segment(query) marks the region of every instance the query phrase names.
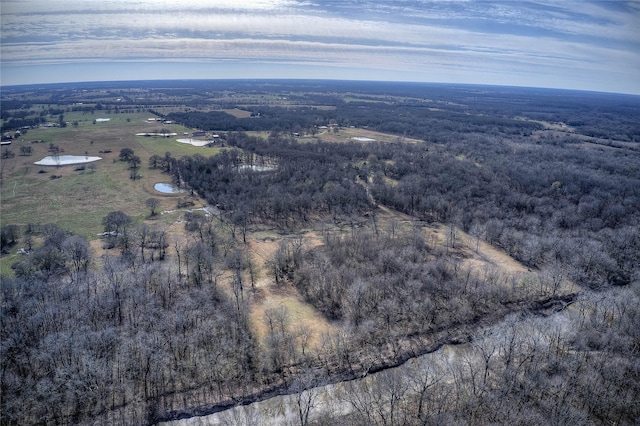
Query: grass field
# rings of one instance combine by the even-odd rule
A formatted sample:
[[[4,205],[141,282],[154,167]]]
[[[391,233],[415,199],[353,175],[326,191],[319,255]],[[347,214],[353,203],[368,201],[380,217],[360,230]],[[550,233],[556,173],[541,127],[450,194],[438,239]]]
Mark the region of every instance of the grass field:
[[[310,140],[320,139],[326,142],[333,142],[340,143],[353,142],[355,138],[367,138],[372,139],[378,142],[383,142],[387,143],[400,141],[410,143],[415,143],[422,142],[416,139],[406,138],[388,134],[377,132],[362,128],[338,128],[338,130],[328,129],[320,131],[316,136],[308,135],[300,139],[312,139]]]
[[[3,160],[1,194],[1,213],[2,224],[53,223],[89,239],[95,239],[97,233],[102,231],[101,219],[110,211],[119,210],[141,221],[150,213],[145,203],[148,198],[155,197],[161,200],[160,209],[175,208],[176,196],[162,194],[152,189],[156,182],[165,182],[170,178],[157,170],[148,170],[148,158],[155,154],[164,156],[167,151],[176,158],[197,153],[210,156],[219,150],[215,148],[201,148],[176,142],[174,138],[155,138],[134,136],[139,132],[149,131],[159,125],[145,122],[149,113],[119,114],[103,115],[111,121],[93,124],[93,120],[104,116],[78,113],[69,113],[64,115],[67,121],[78,121],[77,127],[70,125],[65,128],[42,128],[30,130],[23,138],[8,147],[15,153],[15,157]],[[38,166],[33,163],[49,155],[50,143],[58,146],[64,155],[78,155],[101,156],[102,160],[95,162],[95,170],[76,171],[76,165],[59,166]],[[119,160],[119,152],[124,147],[131,148],[141,159],[140,171],[141,179],[130,180],[128,165]],[[34,152],[29,156],[21,156],[20,147],[24,145],[30,146]],[[174,124],[170,130],[179,134],[189,130]],[[41,139],[43,143],[30,143]],[[55,174],[59,179],[50,179]]]

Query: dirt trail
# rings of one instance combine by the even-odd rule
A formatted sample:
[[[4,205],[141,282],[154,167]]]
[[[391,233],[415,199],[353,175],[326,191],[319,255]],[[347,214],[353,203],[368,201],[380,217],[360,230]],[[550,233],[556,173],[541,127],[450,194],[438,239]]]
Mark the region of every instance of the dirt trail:
[[[481,240],[479,241],[474,237],[460,230],[457,230],[458,235],[458,239],[462,245],[464,253],[468,257],[465,262],[470,266],[477,267],[481,267],[492,266],[497,268],[502,272],[510,274],[531,272],[531,270],[517,261],[501,250]]]

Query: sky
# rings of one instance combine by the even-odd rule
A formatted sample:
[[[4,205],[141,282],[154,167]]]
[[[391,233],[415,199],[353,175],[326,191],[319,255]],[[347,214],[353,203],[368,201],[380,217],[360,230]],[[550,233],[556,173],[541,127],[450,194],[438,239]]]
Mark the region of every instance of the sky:
[[[171,79],[288,78],[436,82],[542,87],[640,94],[640,1],[533,0],[526,1],[454,0],[271,0],[0,0],[1,29],[0,42],[0,84],[7,85],[64,82]]]

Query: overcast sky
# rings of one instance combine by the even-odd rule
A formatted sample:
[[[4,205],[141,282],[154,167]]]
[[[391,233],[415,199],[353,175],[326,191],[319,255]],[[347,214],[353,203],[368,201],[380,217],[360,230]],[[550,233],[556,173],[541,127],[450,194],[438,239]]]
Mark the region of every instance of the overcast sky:
[[[640,94],[640,1],[569,1],[565,0],[499,1],[454,0],[444,1],[416,0],[375,1],[353,0],[170,0],[1,0],[1,85],[55,82],[209,78],[315,78],[470,83],[565,88]]]

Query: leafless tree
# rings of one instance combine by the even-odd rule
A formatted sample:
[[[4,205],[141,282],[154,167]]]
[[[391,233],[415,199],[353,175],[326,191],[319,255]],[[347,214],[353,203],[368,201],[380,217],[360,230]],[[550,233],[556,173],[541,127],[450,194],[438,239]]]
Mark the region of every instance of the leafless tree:
[[[159,206],[160,204],[160,200],[156,199],[158,198],[148,198],[146,201],[146,205],[151,211],[151,215],[152,217],[156,215],[157,214],[156,210]]]
[[[62,248],[63,252],[71,265],[70,271],[72,272],[72,276],[76,276],[81,271],[86,272],[91,262],[92,254],[89,244],[82,236],[74,235],[67,238],[64,242]]]
[[[301,426],[307,426],[309,423],[309,415],[316,405],[318,399],[321,391],[318,387],[321,383],[319,377],[322,377],[322,373],[311,369],[306,369],[298,374],[289,387],[289,391],[293,393],[300,423]]]

